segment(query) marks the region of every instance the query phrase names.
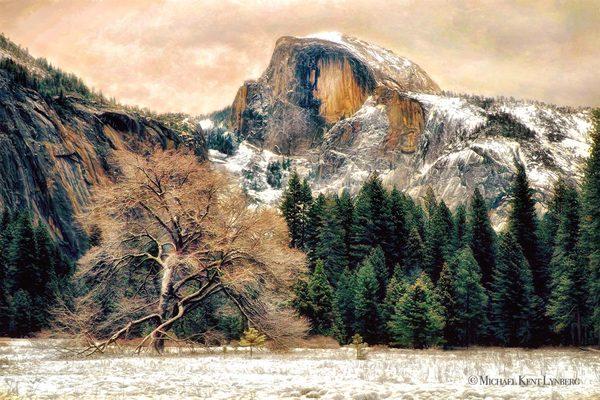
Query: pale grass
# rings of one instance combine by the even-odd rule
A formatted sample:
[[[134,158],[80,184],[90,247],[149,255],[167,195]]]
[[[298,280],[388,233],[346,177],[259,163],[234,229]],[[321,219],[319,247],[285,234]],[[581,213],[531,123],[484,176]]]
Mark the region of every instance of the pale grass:
[[[412,399],[585,399],[600,398],[600,362],[595,352],[554,348],[530,350],[493,348],[476,348],[448,351],[437,349],[423,350],[391,349],[384,347],[369,347],[366,360],[355,360],[353,349],[346,347],[334,349],[293,349],[287,352],[274,352],[262,348],[250,359],[248,349],[231,346],[207,348],[168,347],[163,357],[148,353],[136,356],[129,350],[134,344],[115,347],[110,353],[89,358],[67,357],[58,350],[59,345],[46,340],[15,341],[10,352],[0,353],[0,358],[14,362],[9,374],[5,369],[0,374],[0,393],[14,393],[26,398],[90,399],[94,398],[161,399],[285,399]],[[471,375],[509,376],[516,373],[569,377],[579,377],[584,383],[575,387],[537,388],[470,386],[465,380]],[[18,385],[18,392],[10,392],[6,380]]]

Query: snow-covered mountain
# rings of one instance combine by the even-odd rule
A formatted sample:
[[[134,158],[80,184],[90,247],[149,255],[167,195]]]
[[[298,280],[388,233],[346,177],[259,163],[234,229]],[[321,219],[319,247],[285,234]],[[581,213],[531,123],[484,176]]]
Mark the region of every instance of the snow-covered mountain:
[[[238,175],[249,192],[261,202],[275,203],[281,190],[268,183],[273,163],[289,160],[281,173],[283,180],[293,167],[308,178],[315,190],[330,192],[348,188],[354,192],[371,173],[378,172],[386,182],[419,198],[430,187],[452,207],[466,201],[477,186],[493,206],[496,225],[501,225],[506,211],[508,190],[518,162],[525,165],[542,208],[547,201],[559,175],[578,180],[581,175],[580,167],[588,152],[588,132],[591,127],[589,110],[566,108],[534,102],[450,94],[441,91],[437,84],[416,64],[385,49],[345,35],[326,33],[299,38],[286,36],[278,40],[269,66],[258,80],[244,82],[233,102],[229,133],[240,142],[238,152],[228,157],[212,150],[212,159]]]

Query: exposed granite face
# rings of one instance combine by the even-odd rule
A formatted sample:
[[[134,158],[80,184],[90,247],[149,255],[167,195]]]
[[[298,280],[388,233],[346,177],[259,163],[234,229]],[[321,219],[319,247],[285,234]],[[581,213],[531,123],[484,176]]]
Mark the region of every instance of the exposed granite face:
[[[218,160],[233,172],[251,168],[242,161],[258,158],[265,164],[274,157],[271,152],[291,158],[293,167],[309,178],[314,190],[334,193],[344,188],[354,193],[370,174],[378,172],[388,186],[395,186],[420,199],[430,186],[451,208],[468,201],[475,188],[479,189],[491,205],[494,224],[501,228],[507,214],[510,186],[515,174],[515,161],[525,165],[540,208],[544,208],[552,194],[553,186],[559,177],[577,180],[581,179],[581,167],[589,151],[590,112],[586,109],[572,109],[532,102],[440,93],[438,86],[416,65],[382,48],[342,35],[301,38],[284,37],[278,40],[269,66],[261,78],[244,84],[235,101],[232,129],[254,146],[244,146],[246,154]],[[277,202],[276,196],[267,196],[257,192],[255,197],[260,201]],[[263,177],[264,173],[253,168],[251,176]]]
[[[108,179],[111,169],[108,157],[114,149],[127,149],[142,153],[156,147],[175,148],[186,143],[197,144],[197,153],[201,158],[207,156],[202,141],[193,141],[168,128],[161,122],[125,111],[72,96],[47,101],[35,91],[23,87],[10,80],[4,72],[0,70],[0,208],[7,207],[11,210],[22,208],[30,209],[53,230],[71,252],[75,253],[82,249],[84,238],[74,222],[74,215],[87,204],[92,186]]]
[[[508,212],[510,187],[516,173],[515,162],[525,165],[539,207],[543,209],[551,198],[554,184],[559,177],[577,181],[581,180],[582,166],[589,151],[589,133],[591,122],[589,110],[570,110],[555,106],[508,100],[491,101],[483,107],[472,98],[412,93],[405,93],[407,100],[413,101],[421,107],[416,113],[424,120],[423,133],[415,144],[414,152],[394,151],[387,146],[390,121],[385,108],[372,100],[367,100],[362,108],[351,117],[338,122],[327,134],[320,152],[319,162],[313,183],[316,190],[331,191],[347,188],[354,192],[371,173],[378,172],[386,184],[405,191],[417,199],[422,198],[429,187],[452,208],[468,201],[476,187],[480,190],[491,206],[493,221],[497,227],[502,227]]]
[[[277,42],[270,64],[259,80],[246,82],[239,90],[233,103],[232,128],[240,136],[261,147],[284,154],[300,154],[320,146],[327,131],[340,121],[353,116],[371,96],[377,104],[385,105],[390,123],[385,146],[395,151],[412,152],[424,125],[422,113],[417,103],[402,97],[401,91],[415,91],[427,93],[438,93],[439,88],[420,67],[408,60],[398,56],[387,50],[347,36],[340,36],[336,43],[316,37],[309,38],[282,37]]]

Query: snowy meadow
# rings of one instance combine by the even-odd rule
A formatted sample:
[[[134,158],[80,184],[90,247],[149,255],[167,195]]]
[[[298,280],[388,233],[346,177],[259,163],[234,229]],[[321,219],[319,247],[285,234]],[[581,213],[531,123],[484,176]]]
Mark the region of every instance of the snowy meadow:
[[[148,355],[134,356],[127,353],[86,358],[66,356],[59,348],[58,342],[47,340],[1,340],[0,345],[0,399],[247,399],[416,399],[600,399],[600,357],[597,352],[571,349],[541,349],[535,350],[484,348],[452,351],[432,350],[369,349],[366,360],[356,360],[352,348],[328,349],[297,349],[282,354],[260,349],[251,359],[246,349],[222,348],[204,349],[168,348],[168,354],[161,356]]]

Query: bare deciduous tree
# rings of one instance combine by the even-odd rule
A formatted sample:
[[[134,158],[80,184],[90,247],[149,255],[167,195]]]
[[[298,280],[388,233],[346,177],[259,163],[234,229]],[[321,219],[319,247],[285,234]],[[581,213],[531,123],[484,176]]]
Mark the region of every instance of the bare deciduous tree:
[[[159,150],[147,158],[127,152],[118,152],[113,159],[120,170],[115,182],[98,187],[93,191],[92,204],[79,218],[85,229],[95,231],[98,243],[81,258],[76,278],[86,290],[84,294],[75,299],[72,310],[62,312],[60,321],[68,331],[86,334],[87,338],[102,336],[103,340],[89,343],[91,352],[102,351],[137,327],[151,325],[150,332],[142,340],[137,349],[150,345],[160,353],[174,324],[215,293],[222,293],[232,301],[249,323],[280,345],[305,334],[307,323],[282,305],[289,296],[289,290],[298,273],[305,267],[303,254],[288,247],[288,231],[282,219],[273,209],[249,207],[246,197],[225,175],[213,170],[208,164],[199,164],[193,155]],[[126,286],[126,295],[117,289],[131,274],[138,274],[134,285]]]

